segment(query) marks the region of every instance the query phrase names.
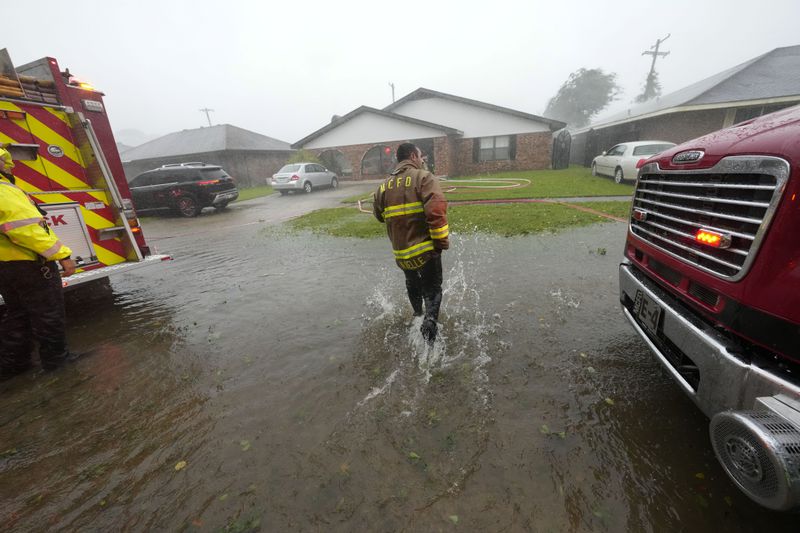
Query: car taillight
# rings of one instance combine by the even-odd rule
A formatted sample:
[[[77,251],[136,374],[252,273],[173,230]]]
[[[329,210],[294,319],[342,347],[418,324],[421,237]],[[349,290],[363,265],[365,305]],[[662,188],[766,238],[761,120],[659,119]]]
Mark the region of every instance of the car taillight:
[[[640,159],[636,164],[636,168],[638,169],[642,167],[647,160],[647,158],[642,158],[644,159]]]
[[[293,175],[290,179],[290,181],[298,181],[300,179],[298,175]]]
[[[217,184],[221,181],[218,179],[214,180],[212,180],[202,181],[198,182],[198,185],[210,185]]]

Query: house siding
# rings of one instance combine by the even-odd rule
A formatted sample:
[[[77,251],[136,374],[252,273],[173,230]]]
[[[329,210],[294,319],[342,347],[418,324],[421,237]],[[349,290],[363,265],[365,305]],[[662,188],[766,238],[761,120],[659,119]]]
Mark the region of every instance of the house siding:
[[[444,131],[391,117],[382,116],[374,113],[364,112],[358,116],[346,121],[320,136],[305,143],[302,148],[314,150],[334,146],[360,146],[375,138],[375,132],[380,132],[384,141],[398,141],[402,143],[402,139],[427,138],[443,135]]]
[[[465,138],[469,138],[515,134],[550,132],[550,126],[546,123],[504,113],[438,97],[408,101],[393,109],[393,113],[448,126],[462,131]]]

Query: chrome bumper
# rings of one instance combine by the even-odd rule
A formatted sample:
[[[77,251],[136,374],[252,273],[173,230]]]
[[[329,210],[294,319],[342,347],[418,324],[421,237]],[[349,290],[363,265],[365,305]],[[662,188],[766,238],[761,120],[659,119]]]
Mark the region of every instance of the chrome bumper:
[[[735,343],[730,339],[707,324],[648,279],[634,270],[630,263],[624,262],[619,269],[620,298],[625,317],[684,391],[708,417],[728,409],[753,409],[758,397],[782,394],[800,402],[800,388],[770,371],[751,364],[736,356],[738,349]],[[699,371],[699,384],[696,391],[673,365],[665,354],[663,341],[645,331],[625,302],[635,302],[637,291],[641,291],[662,308],[662,320],[658,332],[671,341],[675,347],[692,361]]]
[[[212,200],[212,205],[216,205],[220,203],[226,203],[231,202],[235,200],[240,196],[238,190],[232,190],[216,194],[213,201]]]

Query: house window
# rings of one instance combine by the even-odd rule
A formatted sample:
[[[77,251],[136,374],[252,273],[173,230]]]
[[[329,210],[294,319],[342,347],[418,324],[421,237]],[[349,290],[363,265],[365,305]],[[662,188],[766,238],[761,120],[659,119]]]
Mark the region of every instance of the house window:
[[[480,138],[475,140],[476,146],[476,161],[481,162],[487,161],[512,160],[516,157],[514,153],[515,136],[507,135],[506,136],[486,137]]]

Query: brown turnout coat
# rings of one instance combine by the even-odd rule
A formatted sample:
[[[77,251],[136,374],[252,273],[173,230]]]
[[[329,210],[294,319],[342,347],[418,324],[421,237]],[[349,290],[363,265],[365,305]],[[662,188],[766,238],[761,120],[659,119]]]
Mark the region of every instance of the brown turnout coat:
[[[419,168],[409,160],[403,160],[374,193],[373,213],[378,220],[386,223],[387,231],[398,266],[405,270],[416,270],[425,264],[433,255],[449,248],[449,228],[447,220],[447,204],[437,178],[427,171]]]

